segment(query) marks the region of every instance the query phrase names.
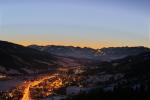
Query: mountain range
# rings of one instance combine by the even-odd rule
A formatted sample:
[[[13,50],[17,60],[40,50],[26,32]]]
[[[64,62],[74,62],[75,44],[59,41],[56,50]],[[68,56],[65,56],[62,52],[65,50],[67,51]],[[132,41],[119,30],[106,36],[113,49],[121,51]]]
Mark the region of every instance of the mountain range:
[[[149,51],[150,51],[150,49],[145,47],[116,47],[103,48],[99,49],[85,48],[87,47],[83,48],[70,46],[57,46],[53,45],[45,46],[31,45],[27,47],[35,49],[37,50],[46,52],[52,54],[59,56],[75,58],[80,59],[86,59],[95,60],[104,61],[108,61],[124,58],[128,56],[135,55]]]
[[[118,59],[118,60],[121,59],[131,56],[135,56],[146,52],[149,52],[150,50],[149,48],[141,47],[114,47],[98,49],[87,48],[83,48],[70,46],[39,46],[35,45],[25,46],[20,45],[5,41],[0,41],[0,73],[3,74],[28,74],[45,72],[61,67],[69,67],[88,66],[94,66],[98,64],[101,64],[101,62],[111,62]]]

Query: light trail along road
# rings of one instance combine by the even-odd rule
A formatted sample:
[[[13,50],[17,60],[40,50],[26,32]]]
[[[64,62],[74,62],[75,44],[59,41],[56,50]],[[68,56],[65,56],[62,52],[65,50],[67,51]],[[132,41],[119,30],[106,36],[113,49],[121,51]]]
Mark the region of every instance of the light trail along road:
[[[30,89],[33,87],[38,85],[46,80],[49,80],[53,78],[57,78],[58,77],[57,74],[54,74],[50,76],[44,76],[34,81],[31,81],[24,83],[25,90],[24,88],[23,93],[23,98],[22,96],[21,100],[31,100],[32,99],[30,95]],[[62,80],[61,82],[60,78],[57,80],[55,80],[51,82],[49,86],[51,86],[49,87],[53,89],[60,88],[62,85]]]

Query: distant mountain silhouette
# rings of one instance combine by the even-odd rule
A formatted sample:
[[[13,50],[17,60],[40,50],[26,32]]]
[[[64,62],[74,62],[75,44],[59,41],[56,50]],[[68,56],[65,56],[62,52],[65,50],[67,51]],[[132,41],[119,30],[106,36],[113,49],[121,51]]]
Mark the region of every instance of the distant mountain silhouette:
[[[70,57],[84,59],[91,59],[105,61],[110,61],[112,60],[124,58],[128,56],[135,55],[149,51],[150,51],[150,49],[145,47],[114,47],[98,49],[87,48],[83,48],[70,46],[55,46],[53,45],[45,46],[31,45],[28,47],[32,48],[42,51],[57,55],[66,57]]]
[[[93,66],[101,64],[101,62],[105,61],[109,61],[110,62],[117,59],[123,59],[129,56],[135,56],[145,52],[149,52],[150,50],[149,48],[141,47],[124,47],[108,48],[96,49],[88,48],[84,48],[68,46],[41,46],[33,45],[26,47],[16,44],[5,41],[0,41],[0,73],[10,74],[37,73],[47,71],[61,66],[63,67],[67,67],[85,66]],[[121,61],[118,60],[119,63],[123,62]],[[125,59],[123,61],[127,61]],[[109,67],[112,68],[114,67]]]

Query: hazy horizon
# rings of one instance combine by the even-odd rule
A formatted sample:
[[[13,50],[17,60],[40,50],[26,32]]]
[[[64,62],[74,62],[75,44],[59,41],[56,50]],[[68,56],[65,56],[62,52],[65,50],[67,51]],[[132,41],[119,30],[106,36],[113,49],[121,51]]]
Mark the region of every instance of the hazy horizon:
[[[8,42],[13,43],[27,47],[28,46],[34,45],[41,46],[66,46],[70,47],[68,46],[74,47],[87,48],[98,49],[105,48],[109,48],[113,47],[111,48],[120,47],[141,47],[150,48],[149,46],[137,45],[126,45],[114,46],[110,46],[108,45],[104,46],[99,44],[95,44],[97,45],[97,47],[93,47],[86,45],[84,45],[80,46],[75,44],[73,45],[70,44],[70,45],[66,43],[67,44],[63,43],[65,44],[60,44],[58,43],[57,45],[55,41],[55,43],[49,42],[43,44],[39,43],[35,43],[31,44],[32,43],[27,44],[24,42],[25,43],[21,42],[23,43],[19,43],[11,41],[4,40],[0,40],[0,41],[4,41]]]
[[[13,42],[24,45],[38,44],[39,45],[56,45],[75,46],[97,48],[106,47],[129,46],[144,46],[149,47],[150,41],[150,16],[149,12],[150,8],[149,6],[150,2],[149,0],[106,0],[75,0],[77,1],[71,0],[49,0],[51,1],[45,0],[21,0],[23,1],[17,0],[5,0],[0,2],[0,40],[10,41]]]

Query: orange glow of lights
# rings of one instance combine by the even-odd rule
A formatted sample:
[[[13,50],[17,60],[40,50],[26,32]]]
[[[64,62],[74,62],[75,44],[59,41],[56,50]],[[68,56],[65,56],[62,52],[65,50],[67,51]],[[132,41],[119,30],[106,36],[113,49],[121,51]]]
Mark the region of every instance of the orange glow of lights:
[[[57,75],[53,75],[51,76],[46,76],[37,80],[28,82],[25,82],[24,86],[25,88],[23,94],[23,96],[21,100],[31,100],[30,93],[30,88],[34,87],[38,85],[48,79],[55,78],[56,76]],[[50,85],[49,83],[49,87],[50,91],[49,93],[45,93],[45,96],[47,96],[51,94],[52,94],[52,90],[60,88],[63,84],[61,79],[59,77],[58,79],[53,81],[53,83],[52,81]]]

